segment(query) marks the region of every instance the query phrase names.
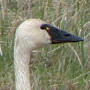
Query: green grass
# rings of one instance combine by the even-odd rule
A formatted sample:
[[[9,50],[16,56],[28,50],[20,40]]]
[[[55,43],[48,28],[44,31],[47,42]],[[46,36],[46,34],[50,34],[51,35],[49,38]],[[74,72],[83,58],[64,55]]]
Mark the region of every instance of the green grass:
[[[0,43],[2,51],[2,56],[0,56],[0,90],[14,90],[15,88],[14,80],[13,55],[14,34],[14,33],[16,29],[20,23],[27,19],[34,18],[38,18],[42,19],[51,24],[61,28],[62,29],[72,33],[81,37],[85,38],[85,42],[76,43],[72,43],[55,45],[46,46],[42,48],[37,49],[37,51],[41,53],[39,53],[33,56],[32,60],[32,64],[29,66],[31,67],[30,74],[33,90],[89,90],[90,88],[90,41],[90,27],[89,27],[88,26],[88,21],[90,26],[90,4],[90,0],[34,0],[31,2],[24,0],[2,0],[2,3],[0,0]],[[59,2],[54,2],[57,1]],[[87,38],[85,37],[88,36]],[[87,41],[88,38],[88,43]]]

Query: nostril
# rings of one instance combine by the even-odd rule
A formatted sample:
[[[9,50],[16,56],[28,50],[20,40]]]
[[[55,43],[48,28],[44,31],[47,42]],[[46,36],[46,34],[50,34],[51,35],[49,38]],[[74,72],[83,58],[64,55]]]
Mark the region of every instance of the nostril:
[[[67,37],[71,35],[69,34],[65,34],[66,35],[63,35]]]

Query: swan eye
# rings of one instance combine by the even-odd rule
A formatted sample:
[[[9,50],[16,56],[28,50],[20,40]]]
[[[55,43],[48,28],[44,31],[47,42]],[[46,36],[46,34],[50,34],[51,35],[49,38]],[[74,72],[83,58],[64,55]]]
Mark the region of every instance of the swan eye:
[[[43,24],[43,26],[42,24],[40,28],[43,30],[48,30],[46,31],[50,30],[50,26],[49,28],[48,24]]]

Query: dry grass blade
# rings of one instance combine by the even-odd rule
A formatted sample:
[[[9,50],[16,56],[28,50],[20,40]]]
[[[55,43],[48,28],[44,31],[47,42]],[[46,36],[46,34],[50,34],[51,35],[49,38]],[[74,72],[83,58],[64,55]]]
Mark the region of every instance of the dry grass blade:
[[[81,60],[77,52],[72,45],[68,43],[68,45],[75,54],[81,67],[83,67],[82,64]]]

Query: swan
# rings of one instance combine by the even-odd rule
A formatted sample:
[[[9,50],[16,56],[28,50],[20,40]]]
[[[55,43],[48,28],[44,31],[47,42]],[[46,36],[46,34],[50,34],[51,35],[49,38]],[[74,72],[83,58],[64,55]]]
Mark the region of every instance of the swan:
[[[32,90],[30,82],[30,77],[29,66],[30,62],[31,54],[33,50],[45,45],[52,44],[62,43],[67,42],[76,42],[83,41],[83,39],[79,37],[65,31],[61,30],[58,28],[49,24],[44,21],[40,19],[31,19],[27,20],[20,24],[18,28],[17,27],[15,36],[14,45],[14,61],[15,77],[15,86],[16,90]]]

